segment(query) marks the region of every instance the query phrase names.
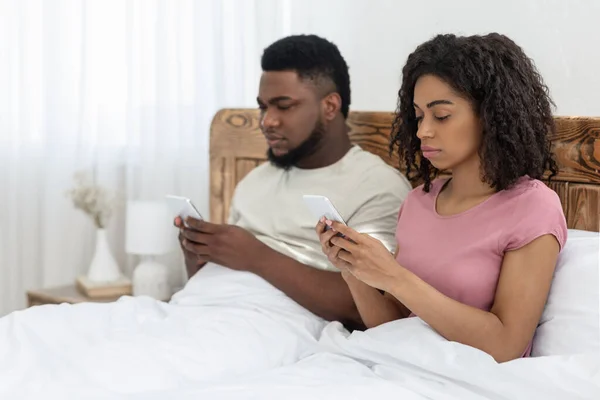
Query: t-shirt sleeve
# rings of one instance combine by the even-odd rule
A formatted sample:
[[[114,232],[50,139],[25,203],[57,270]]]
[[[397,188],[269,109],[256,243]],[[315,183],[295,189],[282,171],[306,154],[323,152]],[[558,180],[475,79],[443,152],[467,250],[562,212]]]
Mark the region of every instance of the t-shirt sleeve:
[[[378,182],[370,182],[361,188],[364,193],[368,193],[352,217],[347,220],[348,225],[359,232],[368,234],[383,243],[386,248],[392,252],[396,249],[396,240],[395,236],[399,210],[403,202],[412,188],[406,179],[402,177],[399,173],[392,173],[388,172],[387,177]]]
[[[501,244],[501,248],[504,252],[516,250],[530,243],[534,240],[542,236],[549,234],[553,235],[558,242],[561,251],[567,239],[567,226],[565,216],[558,195],[550,189],[541,186],[532,190],[521,199],[513,211],[507,228]]]

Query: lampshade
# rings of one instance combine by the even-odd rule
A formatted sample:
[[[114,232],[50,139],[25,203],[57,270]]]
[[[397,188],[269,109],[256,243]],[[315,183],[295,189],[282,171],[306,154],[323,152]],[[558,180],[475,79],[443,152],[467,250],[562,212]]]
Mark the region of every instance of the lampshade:
[[[173,217],[167,206],[162,202],[138,201],[131,201],[127,204],[126,227],[126,252],[130,254],[147,255],[161,255],[169,252],[176,246],[176,229],[173,225]]]

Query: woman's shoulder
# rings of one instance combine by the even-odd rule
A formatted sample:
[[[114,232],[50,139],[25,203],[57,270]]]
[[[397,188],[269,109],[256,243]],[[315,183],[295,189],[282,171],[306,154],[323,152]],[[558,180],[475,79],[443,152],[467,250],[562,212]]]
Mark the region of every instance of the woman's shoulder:
[[[526,177],[521,179],[499,197],[507,207],[503,207],[506,225],[505,249],[511,250],[520,247],[535,238],[543,234],[549,233],[555,235],[562,249],[566,239],[567,231],[566,220],[558,194],[541,181]]]
[[[512,203],[520,208],[528,209],[532,207],[540,207],[540,206],[557,208],[562,210],[560,199],[557,193],[540,180],[530,178],[526,176],[519,179],[509,188],[500,193],[499,200],[506,203]]]

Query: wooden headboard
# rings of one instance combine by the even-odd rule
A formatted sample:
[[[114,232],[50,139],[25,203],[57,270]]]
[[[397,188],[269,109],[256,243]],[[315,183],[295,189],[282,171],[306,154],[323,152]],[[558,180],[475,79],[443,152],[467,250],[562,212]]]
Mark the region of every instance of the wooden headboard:
[[[559,167],[559,173],[548,185],[557,192],[562,202],[569,228],[596,231],[600,231],[600,118],[588,117],[557,117],[557,134],[552,138],[554,150]],[[211,221],[219,223],[226,221],[233,192],[236,185],[249,171],[266,160],[267,145],[259,129],[258,110],[252,109],[228,109],[217,112],[211,126],[210,149],[210,195]],[[388,150],[390,130],[393,114],[385,112],[364,112],[356,111],[350,113],[348,120],[351,140],[365,149],[382,157],[389,164],[397,168],[399,163],[396,155],[390,157]]]

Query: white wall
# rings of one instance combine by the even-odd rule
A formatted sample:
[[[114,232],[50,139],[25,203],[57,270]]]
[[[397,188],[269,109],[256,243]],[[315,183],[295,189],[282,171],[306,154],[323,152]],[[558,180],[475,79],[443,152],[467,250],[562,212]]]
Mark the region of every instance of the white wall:
[[[398,0],[287,0],[291,17],[280,16],[284,23],[289,22],[290,33],[314,33],[327,37],[339,46],[350,67],[352,86],[352,110],[380,110],[389,111],[395,109],[397,91],[399,87],[401,70],[407,57],[417,45],[438,33],[476,34],[494,31],[508,35],[520,45],[536,63],[550,89],[557,106],[556,115],[573,115],[600,116],[600,28],[596,25],[600,14],[600,1],[596,0],[453,0],[406,1]],[[272,14],[266,20],[271,23]]]

